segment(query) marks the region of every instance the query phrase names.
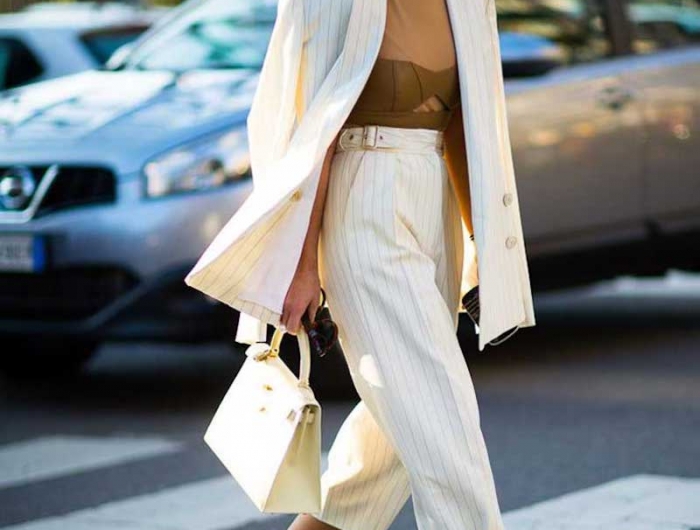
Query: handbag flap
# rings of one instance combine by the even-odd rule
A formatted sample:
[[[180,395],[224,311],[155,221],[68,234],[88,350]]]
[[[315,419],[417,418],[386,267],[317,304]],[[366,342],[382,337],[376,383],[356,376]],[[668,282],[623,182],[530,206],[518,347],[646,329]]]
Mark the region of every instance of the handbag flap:
[[[269,350],[270,346],[264,343],[255,343],[246,348],[245,354],[248,358],[240,370],[256,370],[255,376],[261,381],[261,387],[270,392],[278,389],[275,397],[279,397],[279,402],[285,405],[285,415],[290,409],[301,410],[307,405],[320,406],[311,388],[299,384],[299,379],[279,356],[271,356],[259,361],[255,360],[256,356],[264,353]]]
[[[269,357],[263,361],[259,361],[249,358],[241,369],[242,374],[244,370],[252,373],[243,375],[256,382],[256,388],[250,388],[247,398],[259,406],[266,406],[268,411],[272,414],[280,414],[285,416],[291,411],[301,411],[306,406],[320,406],[312,390],[308,387],[299,385],[299,380],[280,357]]]

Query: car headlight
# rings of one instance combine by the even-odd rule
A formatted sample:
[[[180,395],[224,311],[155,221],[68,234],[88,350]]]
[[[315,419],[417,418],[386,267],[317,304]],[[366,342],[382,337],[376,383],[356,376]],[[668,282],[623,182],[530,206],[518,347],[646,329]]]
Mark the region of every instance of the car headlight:
[[[185,192],[191,192],[215,188],[246,177],[250,174],[250,159],[246,131],[243,127],[187,144],[160,155],[147,163],[144,168],[145,192],[148,197],[160,197]]]

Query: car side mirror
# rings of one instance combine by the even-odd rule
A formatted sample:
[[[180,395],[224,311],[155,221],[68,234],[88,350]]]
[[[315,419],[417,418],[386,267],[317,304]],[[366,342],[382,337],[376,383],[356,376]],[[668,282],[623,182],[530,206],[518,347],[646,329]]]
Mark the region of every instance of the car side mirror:
[[[105,64],[105,68],[109,70],[117,70],[121,69],[124,65],[128,56],[134,47],[134,41],[122,45],[114,51]]]

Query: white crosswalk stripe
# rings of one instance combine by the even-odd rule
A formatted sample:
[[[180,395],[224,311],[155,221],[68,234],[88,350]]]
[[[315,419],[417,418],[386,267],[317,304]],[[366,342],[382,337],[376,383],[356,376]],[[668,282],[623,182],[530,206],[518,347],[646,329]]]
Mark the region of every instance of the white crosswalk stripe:
[[[227,476],[163,490],[164,491],[106,504],[95,508],[81,510],[65,516],[53,517],[5,528],[15,530],[159,530],[166,528],[170,530],[210,530],[231,528],[262,517],[256,508],[242,493],[231,478]]]
[[[72,436],[50,436],[23,442],[11,444],[0,449],[0,489],[69,474],[75,474],[80,472],[177,451],[181,448],[181,444],[160,438],[142,438],[120,437],[100,438]]]
[[[686,530],[700,525],[700,479],[694,479],[649,475],[634,475],[505,513],[504,518],[508,530],[587,530],[598,529],[633,530]],[[129,499],[105,504],[96,508],[81,510],[65,516],[55,517],[8,527],[3,530],[162,530],[213,530],[231,528],[270,517],[259,512],[230,477],[224,476]]]
[[[261,514],[231,477],[225,476],[170,488],[154,493],[104,504],[98,507],[80,510],[63,516],[51,517],[2,528],[5,530],[161,530],[165,528],[169,530],[212,530],[232,528],[256,520],[263,520],[271,514]],[[322,456],[322,468],[327,467],[327,451]]]
[[[508,530],[686,530],[700,526],[700,479],[641,474],[618,479],[505,513],[504,520]],[[8,530],[198,530],[219,530],[236,528],[255,521],[262,522],[275,515],[261,514],[230,475],[224,474],[215,478],[194,482],[96,506],[53,517],[48,517],[1,528]],[[0,489],[72,474],[182,450],[182,444],[167,439],[118,437],[108,438],[55,436],[13,444],[0,449]],[[322,470],[328,466],[328,454],[323,452]]]
[[[685,530],[700,527],[700,479],[641,474],[622,478],[597,486],[571,493],[505,514],[504,521],[508,530]]]

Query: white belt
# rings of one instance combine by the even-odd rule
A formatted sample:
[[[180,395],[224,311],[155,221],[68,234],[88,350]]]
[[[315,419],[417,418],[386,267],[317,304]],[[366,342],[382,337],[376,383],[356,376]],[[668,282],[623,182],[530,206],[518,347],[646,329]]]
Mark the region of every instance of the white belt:
[[[438,130],[402,128],[376,125],[368,125],[361,127],[351,127],[343,128],[337,143],[336,152],[350,150],[379,150],[403,152],[420,152],[424,153],[433,152],[443,153],[443,132]]]

